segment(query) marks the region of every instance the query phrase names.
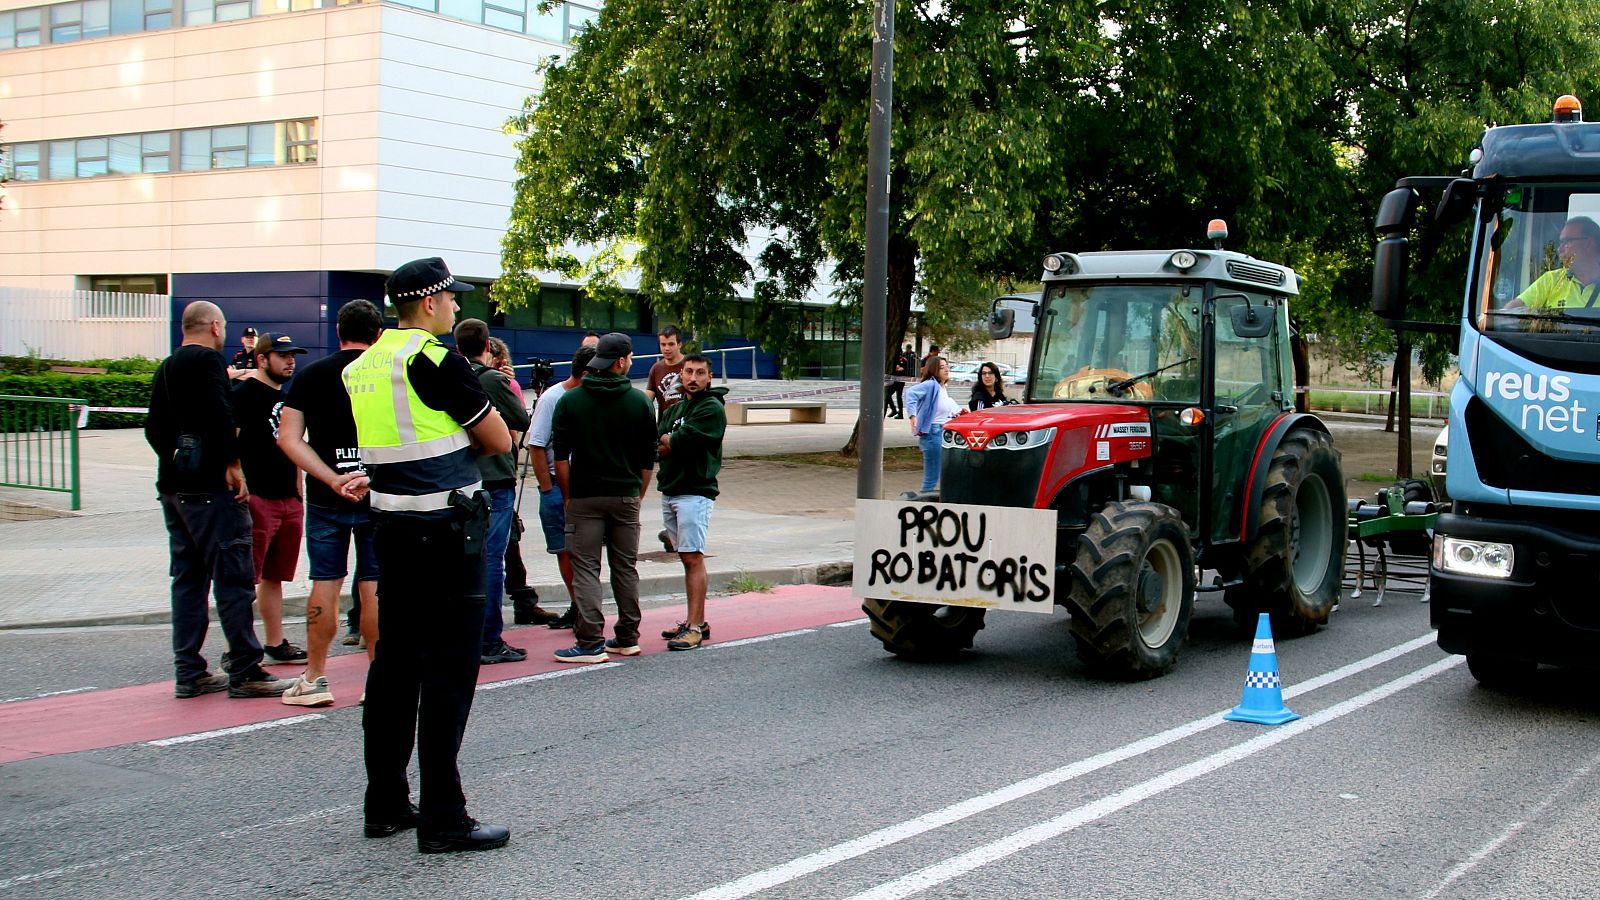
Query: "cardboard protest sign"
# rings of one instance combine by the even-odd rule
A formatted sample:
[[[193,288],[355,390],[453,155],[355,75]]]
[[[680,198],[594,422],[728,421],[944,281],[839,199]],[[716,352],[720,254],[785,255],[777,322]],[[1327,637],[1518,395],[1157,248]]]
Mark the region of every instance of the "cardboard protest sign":
[[[1054,611],[1056,511],[902,500],[857,500],[853,591],[856,597],[1022,611],[1050,614]]]

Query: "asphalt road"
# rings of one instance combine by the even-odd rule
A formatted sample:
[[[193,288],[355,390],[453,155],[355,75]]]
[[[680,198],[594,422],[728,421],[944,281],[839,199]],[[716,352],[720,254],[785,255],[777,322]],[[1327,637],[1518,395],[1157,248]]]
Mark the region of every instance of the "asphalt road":
[[[337,708],[314,720],[169,746],[134,744],[0,765],[0,897],[543,897],[1019,897],[1594,897],[1600,880],[1591,834],[1600,813],[1599,705],[1592,680],[1546,669],[1528,691],[1512,696],[1478,688],[1458,658],[1442,655],[1428,637],[1427,606],[1393,594],[1381,608],[1348,601],[1318,635],[1276,643],[1289,706],[1305,718],[1277,729],[1219,720],[1237,702],[1251,647],[1217,599],[1201,602],[1178,670],[1153,683],[1110,683],[1088,676],[1071,653],[1065,617],[991,614],[974,653],[952,664],[910,664],[883,653],[860,621],[692,653],[659,654],[479,692],[461,763],[473,814],[512,826],[512,845],[491,853],[424,858],[408,835],[378,841],[362,838],[359,709]],[[168,665],[165,628],[122,628],[0,636],[1,700],[151,681]]]

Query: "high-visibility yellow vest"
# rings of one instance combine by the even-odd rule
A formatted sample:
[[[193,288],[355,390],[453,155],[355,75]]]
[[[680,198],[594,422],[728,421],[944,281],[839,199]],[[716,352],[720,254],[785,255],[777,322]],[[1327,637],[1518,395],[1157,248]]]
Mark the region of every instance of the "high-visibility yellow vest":
[[[470,495],[482,488],[467,432],[445,412],[425,405],[408,380],[408,365],[420,352],[438,365],[450,351],[432,335],[421,329],[390,329],[341,372],[357,429],[361,461],[369,476],[371,505],[374,510],[396,512],[425,512],[449,509],[449,496],[457,490]]]

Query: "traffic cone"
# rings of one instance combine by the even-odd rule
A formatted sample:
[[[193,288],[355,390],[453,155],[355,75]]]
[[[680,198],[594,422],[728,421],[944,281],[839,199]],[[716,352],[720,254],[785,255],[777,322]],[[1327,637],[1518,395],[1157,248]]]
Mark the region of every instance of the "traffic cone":
[[[1271,633],[1269,614],[1262,613],[1259,617],[1248,670],[1239,705],[1225,715],[1223,719],[1267,725],[1280,725],[1299,719],[1299,715],[1286,708],[1284,704],[1275,651]]]

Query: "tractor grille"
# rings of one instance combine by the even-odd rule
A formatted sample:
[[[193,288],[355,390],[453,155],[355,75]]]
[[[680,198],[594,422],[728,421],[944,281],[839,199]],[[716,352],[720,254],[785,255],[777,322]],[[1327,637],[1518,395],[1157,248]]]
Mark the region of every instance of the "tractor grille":
[[[1049,447],[1042,444],[1037,447],[1024,450],[994,451],[974,451],[960,447],[945,447],[942,452],[940,499],[945,502],[1033,508]]]
[[[1281,286],[1284,282],[1286,277],[1283,270],[1272,267],[1232,260],[1227,262],[1226,267],[1230,275],[1237,279],[1272,286]]]
[[[1556,459],[1540,452],[1525,440],[1520,432],[1504,422],[1479,400],[1474,398],[1469,401],[1464,417],[1471,447],[1480,450],[1474,456],[1479,475],[1485,484],[1496,488],[1548,492],[1558,492],[1600,496],[1600,465]]]

